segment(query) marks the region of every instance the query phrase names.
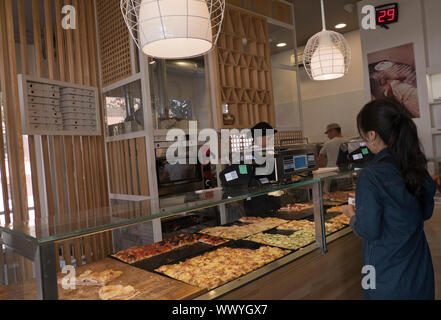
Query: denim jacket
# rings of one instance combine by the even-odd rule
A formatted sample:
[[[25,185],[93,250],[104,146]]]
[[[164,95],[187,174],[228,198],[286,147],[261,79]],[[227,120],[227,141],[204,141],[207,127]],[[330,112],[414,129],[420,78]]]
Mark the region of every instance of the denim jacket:
[[[434,273],[431,255],[424,231],[424,222],[432,217],[434,209],[434,196],[437,188],[428,173],[425,182],[425,201],[421,204],[406,188],[404,178],[394,164],[391,154],[386,148],[376,156],[369,166],[361,172],[358,180],[356,194],[356,216],[351,219],[351,226],[357,236],[363,239],[363,258],[364,266],[373,266],[375,270],[375,289],[364,289],[365,299],[419,299],[430,300],[434,299]]]

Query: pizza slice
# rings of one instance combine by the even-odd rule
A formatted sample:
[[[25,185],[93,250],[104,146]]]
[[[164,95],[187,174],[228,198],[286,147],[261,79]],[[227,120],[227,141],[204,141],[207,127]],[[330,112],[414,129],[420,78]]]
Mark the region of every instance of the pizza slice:
[[[279,211],[286,212],[286,211],[293,212],[301,212],[307,210],[313,209],[314,208],[314,204],[312,203],[297,203],[295,204],[290,204],[280,209]]]
[[[327,213],[331,214],[332,213],[342,213],[343,211],[343,207],[341,206],[335,206],[337,207],[333,207],[329,209],[327,209]]]
[[[218,237],[207,235],[201,235],[199,239],[199,242],[214,246],[218,246],[225,243],[229,242],[230,241],[219,237]]]
[[[107,283],[121,276],[122,272],[122,271],[107,270],[100,272],[94,272],[90,270],[89,270],[79,275],[81,276],[77,277],[75,283],[79,286],[103,286]]]
[[[101,300],[129,300],[135,297],[139,292],[138,292],[131,286],[115,285],[111,285],[113,286],[108,286],[102,287],[99,291],[99,296]]]
[[[264,218],[258,217],[242,217],[239,221],[243,223],[253,223],[260,222],[264,221]]]

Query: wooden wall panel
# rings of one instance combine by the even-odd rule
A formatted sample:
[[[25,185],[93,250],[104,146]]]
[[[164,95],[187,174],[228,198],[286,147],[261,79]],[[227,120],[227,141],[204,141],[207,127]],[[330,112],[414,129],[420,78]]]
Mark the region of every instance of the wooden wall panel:
[[[141,137],[141,138],[112,142],[108,143],[108,153],[109,173],[111,193],[116,194],[127,195],[150,196],[148,174],[146,144],[145,138]]]
[[[8,155],[9,175],[13,208],[12,207],[14,221],[19,221],[26,220],[28,216],[28,205],[26,187],[26,179],[25,174],[23,142],[21,134],[22,131],[20,117],[20,109],[18,95],[18,85],[16,77],[17,71],[14,32],[14,26],[12,6],[12,0],[5,0],[0,2],[0,40],[1,44],[0,51],[0,81],[3,94],[4,114],[6,121],[7,145]]]
[[[120,0],[97,0],[97,12],[99,32],[103,88],[120,80],[124,79],[132,75],[131,51],[130,47],[131,37],[121,13],[120,6]]]
[[[275,113],[269,51],[268,26],[265,18],[244,11],[227,5],[224,22],[214,56],[216,63],[215,77],[217,78],[216,89],[218,102],[217,107],[218,121],[220,128],[249,128],[262,121],[268,122],[275,128]],[[222,115],[222,104],[229,104],[229,118]]]
[[[3,97],[6,122],[8,155],[2,145],[6,138],[0,132],[0,171],[2,182],[2,194],[6,202],[6,213],[12,212],[15,221],[28,220],[24,157],[18,96],[17,65],[22,65],[21,73],[84,85],[100,87],[98,64],[98,53],[95,17],[95,1],[85,0],[17,0],[15,16],[13,8],[14,0],[1,0],[0,5],[0,84]],[[60,224],[68,222],[85,226],[84,221],[93,219],[104,211],[100,208],[107,207],[109,200],[106,169],[104,135],[97,137],[73,137],[41,136],[43,174],[46,182],[46,199],[39,199],[36,151],[37,137],[29,136],[29,150],[31,161],[33,194],[37,221],[41,216],[49,216],[50,228],[55,228],[53,223],[55,216]],[[87,264],[112,252],[112,233],[62,242],[57,245],[66,263],[72,263],[73,257],[80,265],[84,257]],[[77,30],[64,30],[61,26],[62,17],[61,8],[65,5],[74,5],[77,13]],[[34,52],[32,56],[28,55],[28,46],[26,32],[29,27],[33,29],[33,42]],[[10,170],[12,209],[7,206],[9,197],[6,182],[6,170]],[[32,276],[32,271],[26,266],[18,271],[24,277]],[[15,45],[14,32],[14,24],[19,28],[19,44]],[[47,212],[41,212],[40,200],[47,202]],[[29,70],[29,59],[35,59],[35,70]],[[26,21],[30,16],[25,14],[25,10],[31,10],[32,21]],[[19,49],[20,54],[16,56],[15,51],[16,45]],[[99,116],[103,122],[102,109]],[[8,158],[9,168],[4,162]]]

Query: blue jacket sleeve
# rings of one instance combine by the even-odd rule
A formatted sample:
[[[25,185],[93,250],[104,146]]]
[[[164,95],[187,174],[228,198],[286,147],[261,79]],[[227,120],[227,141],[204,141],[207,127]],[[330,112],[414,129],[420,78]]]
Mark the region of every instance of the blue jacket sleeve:
[[[423,209],[423,218],[425,221],[429,220],[433,216],[434,208],[434,197],[436,193],[436,185],[432,178],[428,175],[425,181],[425,197],[423,205],[422,203]]]
[[[358,180],[356,192],[356,219],[353,219],[352,224],[354,233],[361,238],[372,241],[377,239],[381,236],[383,208],[381,199],[378,190],[378,184],[374,175],[369,168],[362,171]]]

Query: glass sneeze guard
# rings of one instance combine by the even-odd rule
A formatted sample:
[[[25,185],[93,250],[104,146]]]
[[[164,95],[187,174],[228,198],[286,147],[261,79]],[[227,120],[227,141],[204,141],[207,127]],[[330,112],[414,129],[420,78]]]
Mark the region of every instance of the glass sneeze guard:
[[[183,200],[179,205],[160,205],[164,198],[141,201],[118,201],[107,207],[78,213],[75,219],[64,220],[59,217],[49,217],[45,219],[33,221],[15,222],[8,224],[0,224],[0,231],[40,244],[62,240],[133,225],[209,207],[216,206],[263,195],[273,192],[295,188],[317,183],[320,179],[312,179],[292,184],[256,188],[222,189],[207,190],[201,193],[193,192],[179,195]],[[160,208],[155,213],[152,208]]]

